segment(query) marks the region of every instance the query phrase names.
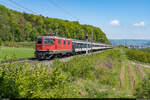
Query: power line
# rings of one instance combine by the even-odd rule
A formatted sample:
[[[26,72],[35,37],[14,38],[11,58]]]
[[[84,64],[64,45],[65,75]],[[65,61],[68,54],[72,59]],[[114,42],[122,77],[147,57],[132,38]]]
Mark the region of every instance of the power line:
[[[61,10],[65,13],[73,18],[75,18],[78,22],[80,19],[79,18],[73,15],[68,11],[63,8],[63,7],[59,5],[55,2],[52,0],[48,0],[48,2],[49,2],[53,5],[60,9]]]
[[[22,5],[12,0],[7,0],[10,2],[20,7],[21,8],[22,8],[26,10],[35,14],[38,14],[37,11],[34,11],[25,7]]]
[[[6,5],[9,5],[15,9],[17,8],[18,9],[23,10],[19,8],[14,6],[11,4],[9,4],[3,1],[0,1],[2,3]]]

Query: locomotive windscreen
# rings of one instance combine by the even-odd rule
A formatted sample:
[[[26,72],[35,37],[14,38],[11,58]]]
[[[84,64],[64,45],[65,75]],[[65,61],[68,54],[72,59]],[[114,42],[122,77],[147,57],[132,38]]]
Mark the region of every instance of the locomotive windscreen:
[[[37,44],[42,44],[42,38],[38,38],[37,40]]]
[[[53,39],[44,39],[44,44],[53,44]]]

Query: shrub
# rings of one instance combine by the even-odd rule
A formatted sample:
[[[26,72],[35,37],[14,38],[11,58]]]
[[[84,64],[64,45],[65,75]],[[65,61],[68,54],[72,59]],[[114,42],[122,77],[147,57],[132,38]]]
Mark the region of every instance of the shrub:
[[[137,88],[136,86],[135,96],[136,94],[137,98],[150,98],[150,75],[148,75],[148,77],[143,80],[141,84],[140,82]]]
[[[126,52],[126,56],[127,55],[129,59],[134,60],[140,61],[146,63],[150,63],[150,53],[137,50],[128,49]]]
[[[115,70],[115,71],[112,69],[116,68],[117,70],[119,60],[121,57],[120,51],[115,49],[116,50],[107,50],[102,53],[93,54],[84,56],[78,56],[74,57],[67,62],[61,62],[60,60],[56,59],[55,59],[53,63],[50,67],[44,64],[39,66],[38,64],[34,63],[24,63],[23,65],[20,63],[11,63],[4,66],[0,66],[0,97],[3,98],[8,97],[12,98],[19,97],[28,98],[26,97],[33,98],[40,98],[38,97],[47,98],[56,98],[75,97],[79,97],[81,93],[82,98],[84,94],[87,94],[87,97],[106,97],[108,94],[105,92],[100,92],[99,89],[99,85],[105,86],[106,85],[111,87],[112,86],[116,86],[118,81],[116,77],[117,76],[119,72]],[[109,66],[104,62],[110,62]],[[78,81],[80,85],[78,87],[77,85]],[[116,64],[112,63],[114,60]],[[103,65],[98,65],[98,64],[102,64]],[[88,80],[85,82],[83,81]]]

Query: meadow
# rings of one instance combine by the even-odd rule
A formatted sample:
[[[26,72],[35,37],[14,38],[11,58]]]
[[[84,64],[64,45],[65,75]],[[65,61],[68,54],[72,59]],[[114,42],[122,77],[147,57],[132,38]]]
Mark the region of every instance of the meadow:
[[[95,53],[90,55],[80,56],[75,56],[67,62],[60,61],[59,59],[55,59],[53,63],[49,66],[44,64],[40,65],[39,66],[37,62],[20,64],[21,63],[12,63],[0,66],[0,97],[3,98],[5,97],[10,98],[137,98],[135,97],[142,98],[149,98],[148,92],[150,89],[146,86],[150,83],[148,78],[150,69],[145,69],[144,67],[135,65],[127,58],[125,50],[122,48],[116,48],[111,50],[107,50],[100,53]],[[143,72],[145,76],[141,73]],[[144,93],[143,95],[140,93]]]
[[[34,57],[34,49],[30,48],[23,48],[9,47],[2,47],[4,46],[0,47],[0,60],[8,60],[14,57],[17,58],[21,58]]]
[[[2,44],[2,46],[9,47],[23,48],[33,48],[34,50],[35,46],[35,42],[27,42],[29,41],[23,42],[14,42],[10,41],[12,42],[8,41],[3,41]]]

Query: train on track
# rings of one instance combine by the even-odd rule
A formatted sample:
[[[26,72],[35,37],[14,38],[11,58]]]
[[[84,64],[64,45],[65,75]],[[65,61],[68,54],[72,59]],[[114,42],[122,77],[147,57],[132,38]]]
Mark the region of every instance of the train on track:
[[[98,43],[94,43],[81,40],[71,39],[58,36],[50,35],[46,35],[44,36],[38,36],[37,38],[35,54],[35,57],[39,59],[49,59],[55,56],[72,55],[79,54],[83,53],[90,52],[98,51],[104,49],[109,49],[113,47],[110,45]]]

